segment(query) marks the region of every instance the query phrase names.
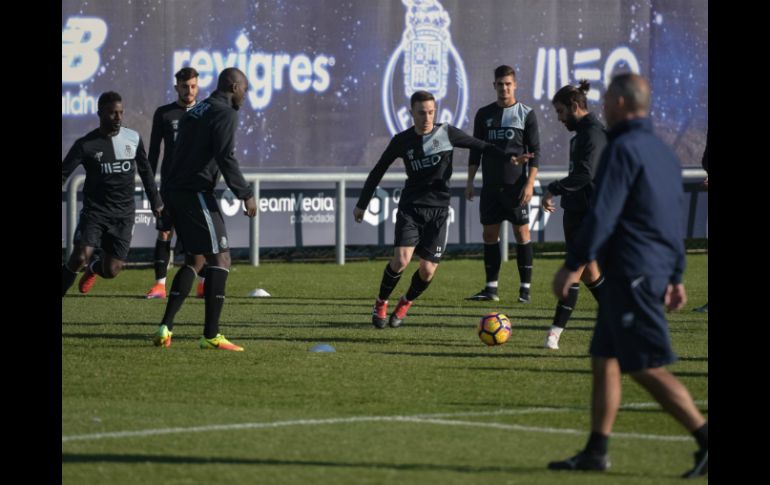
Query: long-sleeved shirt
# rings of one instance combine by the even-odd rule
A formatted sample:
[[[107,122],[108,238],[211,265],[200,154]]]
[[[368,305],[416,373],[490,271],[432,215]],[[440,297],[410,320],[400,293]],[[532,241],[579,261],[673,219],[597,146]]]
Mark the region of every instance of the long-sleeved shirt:
[[[174,145],[177,136],[179,121],[182,117],[190,108],[181,106],[176,102],[171,103],[157,108],[153,117],[148,154],[148,159],[154,173],[157,173],[158,163],[160,154],[161,142],[163,143],[163,157],[160,168],[161,184],[168,173],[172,160]]]
[[[379,160],[369,174],[356,206],[361,209],[366,208],[377,186],[390,165],[398,158],[402,158],[407,174],[407,179],[399,201],[399,207],[448,207],[450,199],[449,182],[452,172],[453,149],[456,147],[477,149],[486,153],[502,153],[495,146],[468,135],[461,130],[448,124],[437,124],[430,133],[418,135],[412,127],[394,136]]]
[[[539,129],[534,110],[519,101],[509,107],[503,108],[495,102],[478,109],[474,121],[474,137],[484,140],[497,146],[502,150],[495,153],[484,153],[472,148],[469,159],[469,165],[482,165],[482,184],[486,187],[494,187],[502,185],[524,185],[529,175],[529,168],[539,167]],[[525,153],[534,153],[534,157],[525,164],[514,165],[508,162],[511,155],[520,155]]]
[[[177,190],[199,192],[213,192],[221,171],[227,186],[231,189],[238,199],[245,200],[253,196],[253,192],[243,176],[234,154],[235,146],[235,135],[238,119],[237,111],[229,104],[226,96],[216,90],[209,98],[197,104],[180,119],[178,136],[175,144],[171,166],[163,181],[163,191]]]
[[[550,183],[546,189],[554,195],[561,196],[561,205],[563,209],[576,212],[583,212],[588,210],[594,187],[593,181],[597,170],[601,154],[607,143],[607,136],[603,126],[593,113],[588,113],[576,124],[576,134],[570,141],[570,151],[569,174],[566,178]]]
[[[97,128],[75,142],[62,162],[62,186],[79,165],[83,164],[86,174],[86,178],[83,190],[83,209],[94,214],[94,212],[113,217],[127,217],[135,212],[135,173],[138,171],[151,206],[154,210],[162,204],[154,180],[153,174],[146,155],[140,135],[135,131],[122,127],[115,136],[105,135]]]
[[[645,275],[666,275],[672,284],[681,283],[685,266],[683,209],[684,201],[680,161],[669,147],[653,133],[652,121],[648,118],[637,118],[619,123],[608,134],[609,143],[602,155],[596,179],[596,190],[591,208],[567,256],[565,267],[574,271],[581,265],[598,258],[600,265],[608,276],[615,275],[634,277]]]

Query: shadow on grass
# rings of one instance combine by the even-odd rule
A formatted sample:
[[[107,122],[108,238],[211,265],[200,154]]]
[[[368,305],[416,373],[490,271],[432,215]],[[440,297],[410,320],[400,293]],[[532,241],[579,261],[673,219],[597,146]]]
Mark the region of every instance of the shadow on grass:
[[[116,334],[94,333],[68,333],[62,332],[62,337],[84,339],[96,339],[117,340],[144,341],[148,342],[151,341],[152,333],[134,334]]]
[[[249,458],[187,456],[175,455],[125,454],[114,454],[62,453],[62,464],[101,463],[135,464],[144,463],[179,465],[208,465],[213,464],[267,466],[290,466],[336,468],[368,469],[402,471],[452,472],[459,473],[491,473],[534,474],[551,477],[555,480],[568,478],[565,473],[545,470],[545,462],[536,466],[500,466],[480,465],[476,466],[466,465],[426,463],[399,463],[353,462],[314,460],[292,460]],[[613,471],[600,474],[603,480],[611,479],[612,476],[654,479],[653,475]],[[593,472],[581,472],[581,476],[590,476]]]
[[[142,300],[148,300],[145,295],[137,293],[126,294],[122,293],[106,294],[80,294],[76,292],[74,294],[70,291],[64,298],[76,298],[103,299],[107,298],[114,299]]]
[[[549,355],[546,350],[541,354],[501,353],[479,352],[469,352],[465,353],[455,352],[416,352],[394,351],[373,351],[369,353],[389,355],[403,355],[419,357],[437,357],[460,358],[491,358],[500,359],[498,358],[508,359],[514,362],[519,358],[554,358],[569,359],[588,360],[588,355],[567,355],[563,354],[553,355]]]
[[[168,455],[132,454],[88,454],[62,453],[62,463],[131,463],[182,464],[198,464],[203,465],[214,464],[237,465],[294,466],[382,469],[404,471],[445,471],[465,473],[493,473],[536,472],[543,471],[543,467],[512,467],[490,466],[466,466],[446,464],[418,463],[403,463],[399,464],[366,462],[351,462],[312,460],[290,460],[247,458],[212,457]]]

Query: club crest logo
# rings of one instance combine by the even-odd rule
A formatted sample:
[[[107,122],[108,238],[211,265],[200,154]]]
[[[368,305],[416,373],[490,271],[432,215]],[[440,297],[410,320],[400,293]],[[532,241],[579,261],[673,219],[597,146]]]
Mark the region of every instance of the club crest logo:
[[[468,82],[463,62],[452,43],[449,30],[450,20],[449,15],[438,0],[401,0],[406,7],[405,27],[400,44],[390,57],[384,76],[382,97],[383,103],[383,111],[390,133],[395,134],[408,128],[412,121],[409,112],[409,98],[415,91],[422,90],[431,92],[436,97],[436,123],[448,123],[461,129],[466,120],[468,93]]]

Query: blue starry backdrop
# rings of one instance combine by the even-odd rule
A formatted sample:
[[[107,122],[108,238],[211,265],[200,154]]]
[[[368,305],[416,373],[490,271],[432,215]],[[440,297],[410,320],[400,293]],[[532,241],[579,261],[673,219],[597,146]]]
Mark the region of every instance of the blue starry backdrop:
[[[294,0],[290,1],[192,0],[150,0],[82,1],[62,0],[62,158],[75,140],[97,126],[96,100],[103,91],[114,90],[123,95],[126,126],[139,131],[147,145],[155,108],[175,100],[173,73],[189,65],[199,70],[200,100],[214,91],[218,72],[232,65],[246,72],[250,83],[249,97],[241,110],[236,153],[245,171],[369,171],[394,133],[409,127],[408,97],[415,89],[426,89],[437,95],[439,119],[471,132],[476,109],[494,101],[493,69],[505,63],[517,69],[517,100],[536,109],[541,137],[541,169],[566,169],[570,135],[557,120],[549,99],[562,86],[584,78],[590,80],[589,108],[601,116],[601,99],[613,73],[636,71],[652,80],[653,116],[657,132],[675,149],[685,167],[699,167],[708,124],[708,8],[706,0],[652,1],[462,0]],[[464,169],[468,152],[460,150],[455,159],[458,170]]]

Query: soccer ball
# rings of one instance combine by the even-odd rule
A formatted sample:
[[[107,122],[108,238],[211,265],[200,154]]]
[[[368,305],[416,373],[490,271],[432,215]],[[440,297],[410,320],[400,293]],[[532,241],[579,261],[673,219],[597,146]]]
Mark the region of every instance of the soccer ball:
[[[488,314],[481,318],[478,327],[478,335],[482,342],[489,346],[501,345],[508,341],[512,331],[511,322],[507,316],[501,313],[494,312]]]

